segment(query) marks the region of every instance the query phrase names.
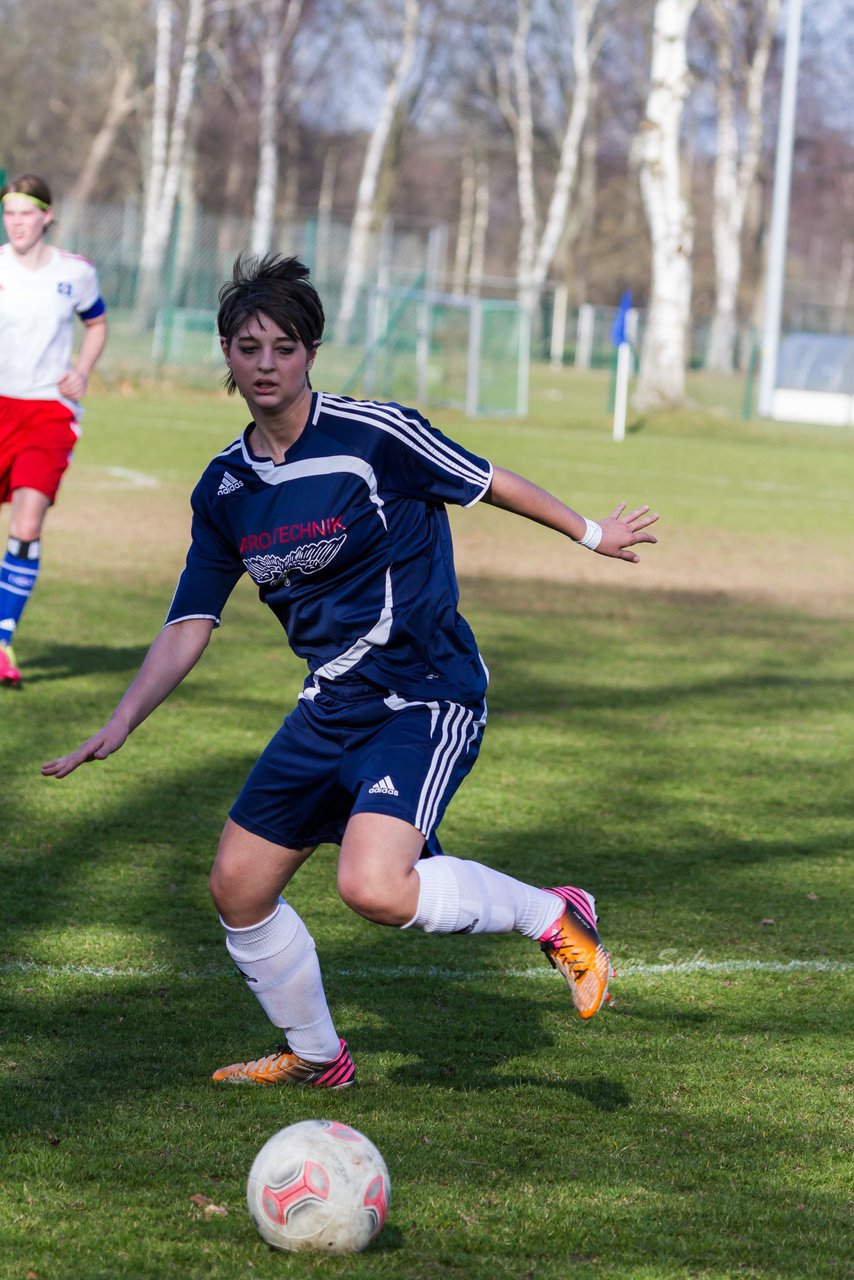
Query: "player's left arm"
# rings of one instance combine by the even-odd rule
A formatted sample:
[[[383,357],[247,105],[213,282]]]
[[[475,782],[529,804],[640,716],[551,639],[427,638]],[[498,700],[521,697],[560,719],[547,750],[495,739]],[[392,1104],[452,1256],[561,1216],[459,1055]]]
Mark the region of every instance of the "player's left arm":
[[[107,322],[105,313],[92,319],[83,321],[84,330],[79,352],[72,368],[68,370],[58,382],[58,391],[72,400],[79,400],[86,391],[89,377],[103,351],[107,338]]]
[[[611,514],[598,521],[590,521],[550,493],[522,477],[501,467],[494,467],[491,486],[484,495],[484,501],[560,532],[575,542],[581,542],[603,555],[636,563],[640,557],[629,548],[641,543],[656,543],[657,538],[646,530],[659,519],[658,514],[650,514],[649,506],[642,506],[626,514],[626,503],[619,503]]]

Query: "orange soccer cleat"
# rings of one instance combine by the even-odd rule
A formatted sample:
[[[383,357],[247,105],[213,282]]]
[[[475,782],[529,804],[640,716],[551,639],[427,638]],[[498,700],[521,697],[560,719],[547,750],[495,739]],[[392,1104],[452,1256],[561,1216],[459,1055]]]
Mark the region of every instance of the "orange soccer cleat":
[[[550,964],[561,972],[567,981],[576,1010],[584,1020],[594,1016],[608,997],[608,982],[613,973],[609,954],[604,950],[596,926],[595,899],[586,891],[569,886],[547,890],[564,903],[563,913],[540,939],[540,946]]]
[[[213,1073],[212,1080],[236,1084],[256,1083],[266,1085],[282,1084],[339,1089],[351,1086],[355,1081],[355,1066],[344,1041],[340,1040],[340,1051],[337,1057],[330,1062],[318,1064],[306,1061],[292,1052],[287,1044],[277,1045],[272,1053],[258,1060],[234,1064],[220,1068]]]

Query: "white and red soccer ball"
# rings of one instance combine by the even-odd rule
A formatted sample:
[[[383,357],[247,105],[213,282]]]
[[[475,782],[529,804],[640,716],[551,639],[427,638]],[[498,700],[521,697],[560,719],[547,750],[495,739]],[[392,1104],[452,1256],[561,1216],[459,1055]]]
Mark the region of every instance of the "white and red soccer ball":
[[[371,1141],[347,1124],[323,1120],[306,1120],[291,1125],[274,1134],[257,1154],[248,1177],[247,1198],[249,1212],[262,1239],[278,1250],[342,1253],[362,1251],[377,1237],[386,1220],[390,1199],[390,1182],[384,1159]]]

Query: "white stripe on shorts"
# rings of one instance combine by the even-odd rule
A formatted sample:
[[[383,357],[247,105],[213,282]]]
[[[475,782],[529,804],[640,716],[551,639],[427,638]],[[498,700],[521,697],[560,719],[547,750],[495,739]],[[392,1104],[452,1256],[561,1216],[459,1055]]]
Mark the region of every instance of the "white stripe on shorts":
[[[468,746],[468,732],[474,719],[473,713],[459,704],[451,703],[443,721],[440,741],[434,753],[420,797],[414,825],[427,837],[432,830],[441,800],[456,762]]]

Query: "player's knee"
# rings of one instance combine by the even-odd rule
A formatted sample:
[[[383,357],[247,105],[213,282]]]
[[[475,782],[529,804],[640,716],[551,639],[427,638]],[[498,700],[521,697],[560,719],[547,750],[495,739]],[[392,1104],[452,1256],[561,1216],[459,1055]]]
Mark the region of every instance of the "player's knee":
[[[263,895],[251,886],[247,886],[243,878],[230,873],[228,868],[215,863],[209,878],[209,889],[213,903],[223,923],[236,928],[248,927],[269,916],[276,906],[276,895]]]
[[[364,918],[381,923],[396,923],[396,906],[393,886],[388,878],[372,872],[371,868],[354,863],[341,862],[338,869],[338,891],[345,904]]]
[[[337,875],[337,886],[339,894],[345,904],[360,914],[368,915],[374,902],[374,896],[370,887],[358,873],[355,867],[339,863]]]
[[[232,867],[228,859],[218,855],[209,875],[209,889],[213,903],[220,915],[228,920],[236,907],[243,907],[247,894],[245,878],[240,875],[237,868]]]
[[[229,885],[229,877],[217,861],[210,871],[208,885],[210,894],[214,905],[220,914],[224,914],[227,910],[230,898]]]
[[[16,513],[15,518],[10,518],[9,527],[9,535],[27,546],[40,540],[42,524],[42,517],[30,516],[25,513]]]

